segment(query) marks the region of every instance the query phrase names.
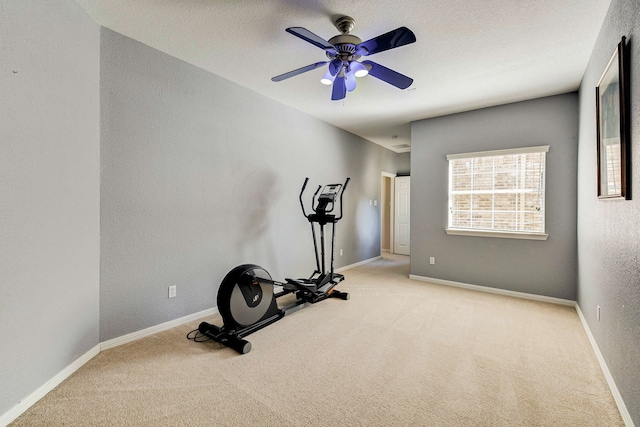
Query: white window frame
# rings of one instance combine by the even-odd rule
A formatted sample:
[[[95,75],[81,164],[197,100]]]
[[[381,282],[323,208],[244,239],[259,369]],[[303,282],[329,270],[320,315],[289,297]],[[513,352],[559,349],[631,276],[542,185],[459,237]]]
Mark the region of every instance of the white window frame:
[[[451,227],[452,216],[451,206],[452,170],[450,160],[507,155],[526,154],[530,153],[549,152],[549,145],[539,146],[477,152],[454,154],[447,155],[446,158],[449,163],[448,192],[448,226],[445,230],[448,235],[457,235],[518,239],[539,240],[545,240],[549,237],[546,233],[546,204],[543,218],[545,231],[541,232],[505,231],[500,231],[473,229],[464,229]],[[546,197],[546,158],[545,161],[545,171],[543,171],[543,180],[545,199]]]

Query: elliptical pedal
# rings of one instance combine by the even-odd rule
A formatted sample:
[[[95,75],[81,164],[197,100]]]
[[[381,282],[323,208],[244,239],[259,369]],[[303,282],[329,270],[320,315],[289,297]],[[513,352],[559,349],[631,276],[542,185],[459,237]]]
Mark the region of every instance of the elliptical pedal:
[[[285,278],[286,283],[292,286],[291,290],[297,290],[305,292],[315,292],[317,289],[317,285],[313,282],[307,279],[295,279]]]

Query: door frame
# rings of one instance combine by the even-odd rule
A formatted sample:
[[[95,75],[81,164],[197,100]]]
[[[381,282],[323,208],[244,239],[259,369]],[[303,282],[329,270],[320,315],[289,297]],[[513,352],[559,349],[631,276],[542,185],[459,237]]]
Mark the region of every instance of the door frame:
[[[388,220],[388,225],[390,232],[389,252],[394,254],[395,218],[395,179],[398,174],[381,171],[381,194],[384,194],[384,189],[385,179],[390,179],[391,182],[390,187],[390,194],[388,194],[390,205],[390,212]],[[381,237],[384,230],[384,225],[381,220]],[[384,199],[381,203],[381,208],[384,208],[383,203],[385,202]],[[380,241],[381,247],[381,253],[382,251],[382,237]]]

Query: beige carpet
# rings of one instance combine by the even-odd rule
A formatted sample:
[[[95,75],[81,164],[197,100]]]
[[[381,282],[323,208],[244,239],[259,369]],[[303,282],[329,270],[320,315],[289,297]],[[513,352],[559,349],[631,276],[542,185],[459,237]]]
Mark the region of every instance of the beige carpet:
[[[253,346],[251,353],[242,356],[213,342],[195,344],[184,336],[200,322],[194,322],[99,354],[15,421],[14,426],[437,426],[611,426],[624,425],[574,308],[448,287],[408,280],[408,257],[388,256],[384,259],[348,271],[339,289],[352,293],[349,301],[330,299],[293,314],[275,324],[248,337]],[[205,320],[212,322],[220,321],[216,316]]]

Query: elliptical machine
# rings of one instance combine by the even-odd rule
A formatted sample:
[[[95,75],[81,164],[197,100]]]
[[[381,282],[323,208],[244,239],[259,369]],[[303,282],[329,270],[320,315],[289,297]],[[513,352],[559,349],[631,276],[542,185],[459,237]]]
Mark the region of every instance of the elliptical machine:
[[[311,206],[313,213],[307,214],[304,206],[303,197],[309,178],[305,178],[299,198],[303,214],[311,224],[316,263],[316,269],[307,279],[294,279],[286,278],[284,282],[275,281],[265,269],[255,264],[244,264],[234,268],[225,276],[218,290],[217,299],[218,310],[223,320],[223,327],[203,322],[187,336],[196,341],[212,339],[237,351],[243,355],[251,351],[251,343],[243,339],[248,335],[265,327],[306,306],[331,298],[349,299],[349,294],[333,289],[338,284],[344,280],[344,276],[334,272],[335,225],[343,216],[343,208],[342,197],[351,178],[347,178],[344,184],[331,184],[318,187],[313,196]],[[326,269],[325,238],[325,227],[328,223],[332,225],[330,264],[329,270]],[[279,307],[276,300],[288,294],[295,294],[295,301],[284,307]],[[338,199],[340,207],[340,216],[332,214]],[[320,242],[317,241],[316,224],[319,228]],[[274,292],[275,285],[281,287],[280,292]],[[201,339],[204,335],[208,339]]]

